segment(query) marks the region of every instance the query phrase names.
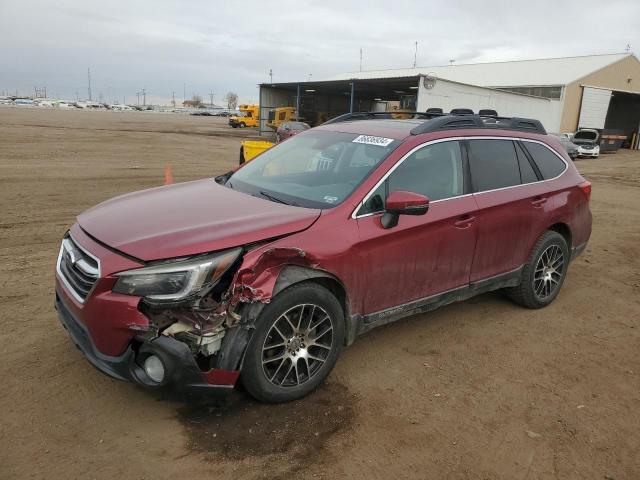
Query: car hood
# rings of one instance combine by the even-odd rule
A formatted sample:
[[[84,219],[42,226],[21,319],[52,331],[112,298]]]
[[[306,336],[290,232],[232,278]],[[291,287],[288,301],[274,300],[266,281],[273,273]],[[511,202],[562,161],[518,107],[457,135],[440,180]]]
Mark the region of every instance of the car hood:
[[[321,210],[289,206],[254,197],[217,184],[212,179],[207,179],[151,189],[127,194],[107,201],[82,213],[78,218],[78,223],[83,230],[99,241],[130,256],[146,261],[185,256],[224,249],[299,232],[311,226],[320,215]]]

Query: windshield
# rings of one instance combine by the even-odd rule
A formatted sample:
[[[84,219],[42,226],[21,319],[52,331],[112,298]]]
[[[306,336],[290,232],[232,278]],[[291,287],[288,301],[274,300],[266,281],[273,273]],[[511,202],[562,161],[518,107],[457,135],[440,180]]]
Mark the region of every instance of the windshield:
[[[378,164],[382,161],[399,145],[400,141],[379,137],[373,137],[347,133],[319,131],[311,130],[300,134],[271,148],[251,161],[231,176],[226,185],[231,188],[279,202],[310,208],[331,208],[343,202]]]

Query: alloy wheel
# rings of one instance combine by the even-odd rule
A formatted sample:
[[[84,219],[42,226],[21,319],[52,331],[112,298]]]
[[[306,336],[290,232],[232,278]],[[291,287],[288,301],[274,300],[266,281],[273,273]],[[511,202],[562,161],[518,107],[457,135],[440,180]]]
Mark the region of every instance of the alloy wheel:
[[[295,387],[309,381],[321,370],[322,366],[327,360],[334,345],[333,319],[322,307],[312,304],[303,304],[292,307],[280,316],[273,324],[269,330],[262,348],[262,369],[267,379],[273,384],[279,387]]]
[[[546,299],[555,293],[559,286],[565,271],[565,260],[563,250],[557,245],[549,245],[540,256],[536,265],[533,282],[533,287],[535,295],[541,300]]]

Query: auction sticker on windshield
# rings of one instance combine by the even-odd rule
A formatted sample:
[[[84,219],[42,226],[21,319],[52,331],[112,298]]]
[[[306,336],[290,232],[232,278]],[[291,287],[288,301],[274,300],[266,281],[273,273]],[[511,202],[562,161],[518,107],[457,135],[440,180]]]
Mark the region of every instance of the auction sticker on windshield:
[[[360,135],[354,139],[351,143],[359,143],[373,145],[382,146],[384,147],[388,145],[393,142],[393,139],[382,137],[373,136],[365,135]]]

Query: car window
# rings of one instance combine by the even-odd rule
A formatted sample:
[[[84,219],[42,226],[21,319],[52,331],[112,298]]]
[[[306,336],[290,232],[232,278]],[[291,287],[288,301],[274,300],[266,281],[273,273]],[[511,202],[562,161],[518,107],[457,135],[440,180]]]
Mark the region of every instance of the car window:
[[[550,179],[555,177],[562,173],[566,167],[564,162],[554,153],[547,147],[541,144],[526,141],[525,146],[533,158],[544,179]]]
[[[464,180],[460,146],[459,141],[447,141],[426,146],[414,152],[402,162],[376,190],[359,210],[358,215],[383,211],[384,207],[384,200],[389,193],[400,190],[418,193],[425,195],[432,201],[454,197],[463,194],[464,188]]]
[[[358,215],[364,215],[384,211],[385,199],[387,195],[386,190],[387,182],[385,181],[377,188],[363,205],[358,212]]]
[[[535,171],[532,166],[530,162],[519,143],[516,143],[516,150],[518,158],[520,170],[521,178],[521,183],[523,184],[535,182],[539,180]]]
[[[479,192],[512,186],[521,184],[519,165],[514,144],[511,140],[479,139],[469,141],[469,162],[474,192]]]

